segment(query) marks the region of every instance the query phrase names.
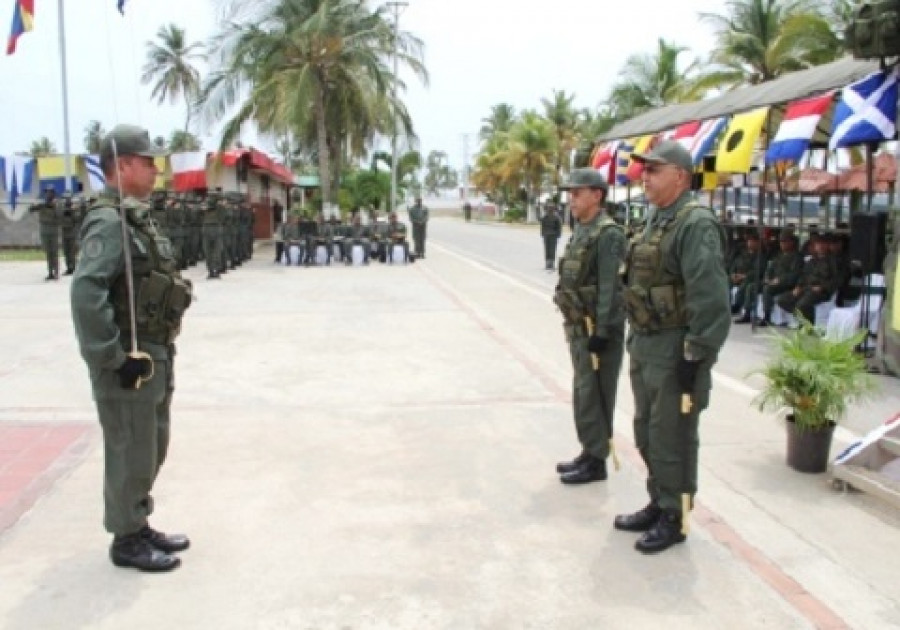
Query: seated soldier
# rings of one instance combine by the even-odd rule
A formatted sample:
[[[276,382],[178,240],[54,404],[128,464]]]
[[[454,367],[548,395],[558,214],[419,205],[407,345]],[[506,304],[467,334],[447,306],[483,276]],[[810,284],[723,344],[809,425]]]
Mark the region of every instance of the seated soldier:
[[[344,257],[347,265],[352,264],[352,254],[353,246],[358,245],[361,247],[363,254],[363,262],[368,266],[371,244],[369,237],[370,231],[367,226],[362,225],[359,213],[354,213],[348,234],[345,240],[346,246],[344,250]]]
[[[336,246],[338,253],[338,260],[341,261],[345,259],[346,253],[345,249],[346,237],[349,232],[349,224],[342,218],[332,217],[329,221],[330,228],[332,233],[332,251]]]
[[[376,210],[371,211],[371,217],[369,229],[369,236],[371,243],[371,253],[378,261],[385,262],[387,257],[387,230],[388,228],[387,223],[379,223]]]
[[[387,245],[387,256],[388,260],[393,261],[393,255],[395,246],[399,245],[403,250],[404,255],[403,262],[410,262],[409,246],[406,239],[406,225],[398,221],[396,214],[392,212],[389,216],[388,229],[389,242]]]
[[[729,286],[732,296],[732,313],[736,314],[748,306],[744,303],[747,298],[748,288],[754,289],[754,295],[751,299],[755,300],[755,288],[762,269],[761,250],[758,232],[748,230],[745,235],[745,246],[742,252],[737,255],[729,268]],[[738,322],[743,323],[745,318],[741,318]],[[747,317],[745,321],[751,321]],[[749,308],[752,312],[752,305]]]
[[[325,221],[324,214],[319,213],[313,228],[307,237],[306,246],[307,248],[306,253],[305,264],[308,265],[314,264],[316,259],[316,251],[319,246],[324,246],[326,251],[326,264],[330,266],[332,255],[332,233],[331,226]]]
[[[781,294],[776,301],[781,308],[790,313],[797,311],[807,320],[814,323],[815,305],[830,300],[837,287],[837,274],[833,259],[824,240],[818,236],[811,236],[811,242],[810,247],[813,253],[812,258],[805,262],[798,282],[793,290]]]
[[[803,258],[799,251],[799,242],[795,234],[785,230],[779,237],[780,252],[775,255],[767,265],[762,292],[764,317],[756,323],[761,326],[767,326],[771,324],[771,319],[776,297],[785,292],[793,290],[798,283],[804,264]],[[744,312],[752,313],[752,309]]]
[[[305,241],[300,234],[299,219],[296,215],[291,215],[286,225],[282,226],[283,234],[284,248],[286,264],[290,265],[291,261],[290,256],[292,246],[298,247],[299,253],[297,260],[297,266],[301,265],[304,259]]]
[[[842,306],[847,302],[858,300],[861,294],[864,274],[858,264],[854,265],[850,259],[845,247],[846,243],[844,238],[836,234],[830,234],[827,239],[829,253],[834,258],[837,275],[837,305]]]

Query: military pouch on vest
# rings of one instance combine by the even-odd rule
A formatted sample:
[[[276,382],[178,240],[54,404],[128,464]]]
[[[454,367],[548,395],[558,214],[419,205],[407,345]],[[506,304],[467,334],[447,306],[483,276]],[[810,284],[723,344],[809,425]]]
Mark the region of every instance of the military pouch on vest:
[[[166,315],[166,319],[170,327],[173,331],[177,331],[180,327],[181,320],[185,312],[192,302],[192,286],[190,282],[186,280],[175,278],[172,282],[171,291],[168,300]]]
[[[577,290],[580,302],[582,313],[582,318],[587,315],[594,319],[597,309],[598,291],[595,285],[581,287]]]
[[[653,311],[651,315],[657,322],[660,328],[672,328],[680,325],[682,320],[680,316],[680,307],[674,285],[659,286],[651,287],[649,291],[649,301]]]
[[[653,317],[653,311],[650,302],[649,296],[644,288],[637,286],[632,287],[625,287],[623,291],[623,295],[625,306],[631,325],[635,328],[643,332],[654,331],[658,328]]]
[[[149,275],[142,279],[135,297],[135,311],[138,333],[145,331],[156,337],[158,332],[163,328],[167,305],[167,300],[173,283],[169,276],[152,270]]]
[[[564,318],[564,321],[569,324],[579,323],[583,317],[584,312],[576,292],[571,290],[557,288],[553,298],[554,303],[558,306]]]

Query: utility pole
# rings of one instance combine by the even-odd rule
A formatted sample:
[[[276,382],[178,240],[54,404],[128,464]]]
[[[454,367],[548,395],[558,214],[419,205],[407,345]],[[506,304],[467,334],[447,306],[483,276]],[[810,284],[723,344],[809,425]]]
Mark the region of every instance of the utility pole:
[[[393,67],[392,106],[393,108],[397,101],[398,61],[399,18],[401,10],[408,6],[408,2],[402,1],[392,1],[385,4],[394,13]],[[397,141],[398,127],[396,111],[394,109],[392,119],[393,117],[392,141],[391,145],[392,149],[391,173],[390,212],[396,212],[397,182]]]
[[[462,180],[463,188],[463,202],[466,203],[468,196],[469,165],[468,167],[469,160],[468,139],[468,134],[462,134],[463,152]]]

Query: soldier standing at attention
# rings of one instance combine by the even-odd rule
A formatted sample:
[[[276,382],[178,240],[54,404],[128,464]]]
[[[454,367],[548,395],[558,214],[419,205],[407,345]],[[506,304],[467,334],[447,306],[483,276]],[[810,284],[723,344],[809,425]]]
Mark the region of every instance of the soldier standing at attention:
[[[218,205],[219,199],[215,193],[209,191],[202,212],[202,227],[203,251],[208,271],[207,279],[219,279],[223,264],[221,223],[220,222]]]
[[[65,275],[73,275],[77,257],[77,230],[79,223],[78,215],[79,211],[73,202],[72,196],[66,192],[63,200],[62,214],[60,221],[63,253],[66,267]]]
[[[562,222],[556,212],[555,206],[547,204],[545,213],[540,222],[541,235],[544,243],[545,261],[545,269],[549,271],[553,271],[556,256],[556,252],[558,241],[562,233]]]
[[[632,154],[633,159],[645,165],[642,176],[645,195],[654,208],[644,231],[630,249],[625,300],[630,327],[627,345],[630,356],[630,373],[635,402],[634,431],[635,443],[648,469],[649,504],[638,512],[615,517],[614,528],[643,533],[635,547],[643,553],[659,552],[685,540],[682,518],[687,519],[697,485],[698,428],[700,412],[707,407],[711,385],[711,369],[727,336],[731,324],[728,282],[724,261],[725,233],[711,211],[694,203],[690,190],[693,167],[691,155],[676,141],[663,141],[648,154]]]
[[[39,212],[40,240],[46,256],[48,268],[48,276],[44,280],[59,280],[59,218],[55,191],[52,187],[44,190],[44,202],[30,206],[29,212]]]
[[[576,433],[583,450],[573,461],[558,464],[556,469],[563,484],[579,484],[605,480],[607,476],[606,459],[610,455],[617,384],[624,352],[624,323],[625,319],[620,272],[626,249],[624,230],[602,211],[608,190],[607,184],[602,175],[592,168],[575,169],[562,188],[569,191],[572,211],[577,220],[576,229],[560,262],[560,278],[553,298],[564,316],[564,328],[574,371],[573,384],[573,409]]]
[[[421,197],[417,195],[414,205],[409,208],[409,217],[412,224],[414,247],[414,253],[417,258],[425,258],[425,243],[426,239],[427,223],[429,219],[429,209],[423,205]]]
[[[148,207],[141,201],[150,195],[157,172],[153,159],[162,152],[151,143],[148,132],[132,125],[118,125],[101,141],[100,160],[108,187],[89,211],[82,228],[82,253],[72,282],[71,295],[72,318],[81,353],[87,365],[104,441],[104,526],[113,536],[109,557],[115,566],[136,568],[142,571],[169,571],[181,564],[175,553],[187,549],[190,541],[183,535],[167,535],[150,527],[147,518],[153,511],[152,486],[167,453],[170,426],[169,411],[174,388],[173,365],[175,339],[180,330],[181,319],[191,300],[191,285],[180,277],[169,243],[148,217]],[[123,212],[127,218],[128,242],[123,241]]]

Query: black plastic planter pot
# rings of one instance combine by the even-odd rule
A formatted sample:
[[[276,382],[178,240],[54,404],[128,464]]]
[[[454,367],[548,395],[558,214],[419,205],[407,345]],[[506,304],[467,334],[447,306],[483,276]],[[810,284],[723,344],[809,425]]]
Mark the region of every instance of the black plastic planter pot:
[[[788,414],[787,419],[787,455],[786,459],[788,466],[799,472],[810,473],[821,473],[827,470],[832,439],[835,427],[833,423],[824,428],[799,430],[795,423],[793,414]]]

